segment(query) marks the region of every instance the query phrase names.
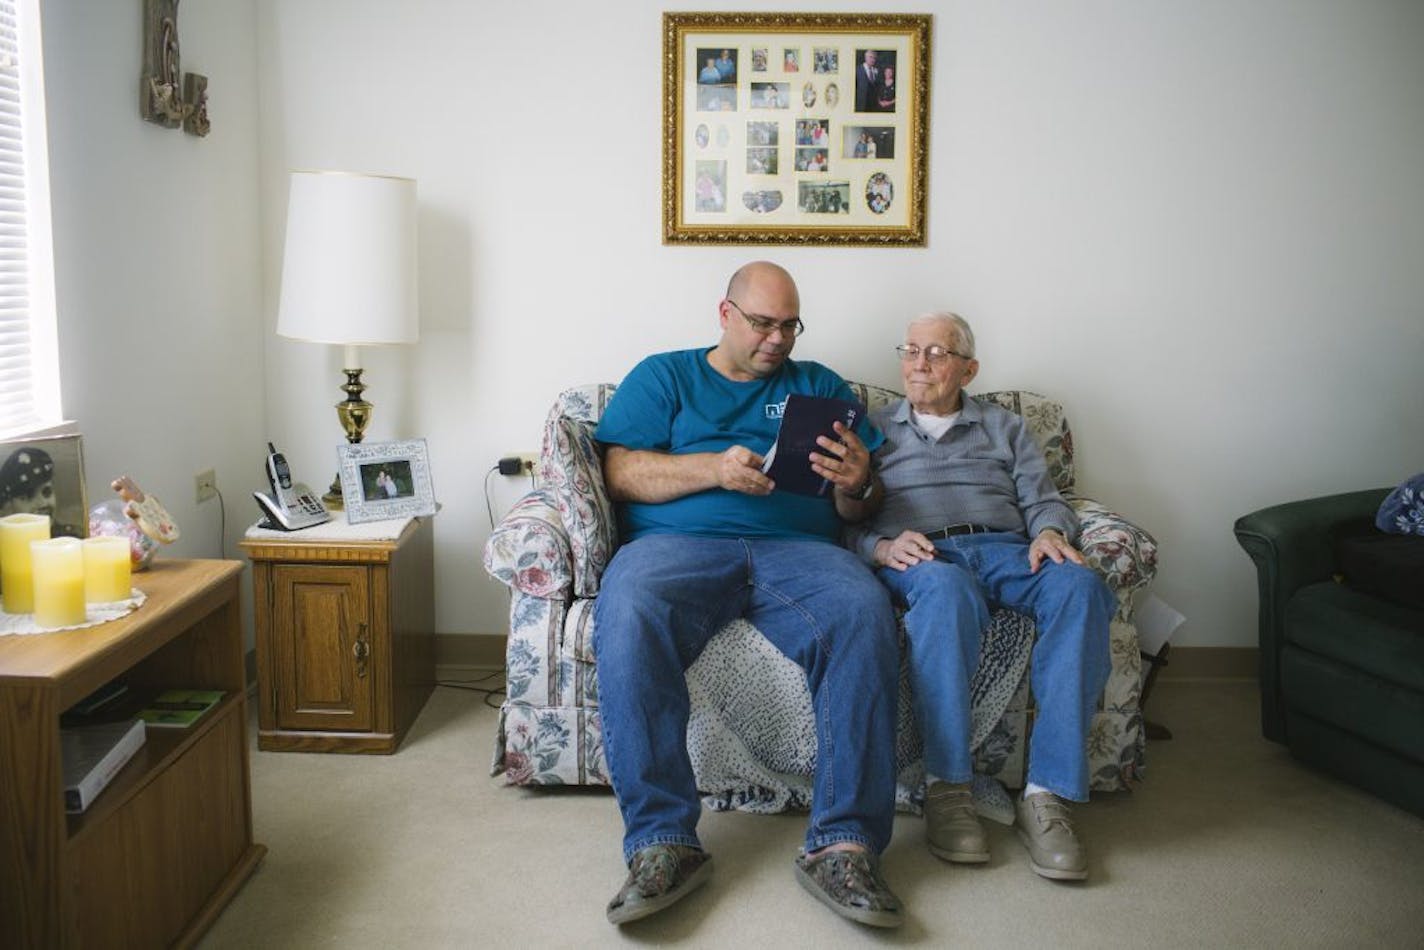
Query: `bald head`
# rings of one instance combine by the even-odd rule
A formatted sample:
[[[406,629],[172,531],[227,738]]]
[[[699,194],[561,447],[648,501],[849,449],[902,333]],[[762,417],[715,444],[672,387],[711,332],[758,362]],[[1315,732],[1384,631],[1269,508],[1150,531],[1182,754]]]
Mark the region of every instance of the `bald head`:
[[[727,295],[718,305],[722,336],[717,346],[707,355],[711,365],[729,379],[744,381],[766,377],[779,370],[793,349],[799,328],[799,295],[794,281],[786,270],[770,261],[756,261],[743,266],[732,276],[727,288]]]
[[[788,288],[795,302],[794,307],[799,313],[799,295],[792,277],[783,267],[769,261],[755,261],[744,265],[735,272],[729,282],[725,296],[729,299],[740,301],[747,297],[756,295],[760,291],[770,291],[783,292]]]

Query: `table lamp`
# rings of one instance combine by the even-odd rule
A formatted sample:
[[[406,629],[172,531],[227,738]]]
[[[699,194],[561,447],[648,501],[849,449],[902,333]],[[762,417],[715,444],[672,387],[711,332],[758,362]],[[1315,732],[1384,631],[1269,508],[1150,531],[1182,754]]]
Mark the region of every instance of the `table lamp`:
[[[349,444],[360,443],[373,408],[363,397],[359,346],[418,341],[416,181],[406,178],[325,171],[294,171],[291,176],[277,331],[286,338],[344,346],[345,400],[335,405]],[[322,501],[332,508],[342,507],[339,473]]]

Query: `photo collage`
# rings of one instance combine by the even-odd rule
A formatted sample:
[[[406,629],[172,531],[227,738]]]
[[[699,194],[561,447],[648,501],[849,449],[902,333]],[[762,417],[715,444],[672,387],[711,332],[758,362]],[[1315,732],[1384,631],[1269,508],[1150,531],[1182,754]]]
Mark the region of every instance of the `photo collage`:
[[[722,45],[697,45],[688,51],[692,99],[687,103],[683,173],[689,210],[700,220],[752,217],[771,222],[897,224],[905,209],[896,205],[896,183],[905,176],[909,109],[896,73],[901,50],[885,47],[886,37],[860,42],[837,36],[769,36]]]

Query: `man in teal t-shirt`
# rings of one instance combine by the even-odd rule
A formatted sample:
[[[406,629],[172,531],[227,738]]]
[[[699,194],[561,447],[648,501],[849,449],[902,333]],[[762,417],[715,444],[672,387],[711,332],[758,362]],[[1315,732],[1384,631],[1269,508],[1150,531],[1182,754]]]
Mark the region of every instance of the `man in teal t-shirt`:
[[[779,491],[761,470],[788,394],[854,398],[842,379],[822,365],[788,359],[802,325],[798,290],[784,268],[756,261],[736,271],[718,308],[722,335],[716,347],[650,356],[629,374],[604,412],[595,436],[605,446],[604,475],[626,539],[604,574],[595,604],[593,643],[599,678],[604,750],[625,826],[624,852],[631,874],[608,908],[609,920],[622,925],[675,903],[708,878],[712,865],[695,832],[701,808],[685,740],[690,705],[684,675],[712,635],[733,618],[744,617],[807,672],[818,742],[811,819],[795,876],[815,897],[845,917],[874,926],[899,926],[901,905],[880,874],[879,856],[890,840],[894,803],[894,720],[898,681],[898,646],[888,594],[856,557],[837,545],[842,521],[859,521],[879,504],[869,456],[884,437],[862,422],[854,432],[837,423],[838,440],[821,438],[810,467],[835,487],[820,498]]]

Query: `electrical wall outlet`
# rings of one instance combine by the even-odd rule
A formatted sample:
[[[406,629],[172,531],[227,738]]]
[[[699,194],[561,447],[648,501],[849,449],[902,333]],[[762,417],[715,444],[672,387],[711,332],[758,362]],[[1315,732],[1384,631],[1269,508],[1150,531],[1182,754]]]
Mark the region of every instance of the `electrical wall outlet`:
[[[217,496],[215,469],[207,469],[195,475],[196,501],[200,503]]]

